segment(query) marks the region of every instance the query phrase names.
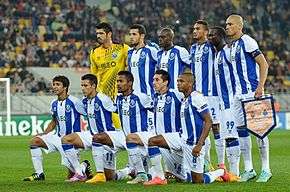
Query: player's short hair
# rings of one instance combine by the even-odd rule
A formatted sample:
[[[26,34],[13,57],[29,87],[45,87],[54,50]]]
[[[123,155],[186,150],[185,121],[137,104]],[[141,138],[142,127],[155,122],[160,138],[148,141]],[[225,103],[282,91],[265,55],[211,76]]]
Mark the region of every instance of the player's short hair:
[[[109,23],[103,22],[100,23],[96,25],[96,29],[102,29],[107,33],[111,32],[112,34],[113,30],[112,27]]]
[[[208,23],[204,20],[198,20],[193,24],[198,24],[203,25],[205,30],[208,30]]]
[[[139,34],[143,34],[146,35],[146,30],[144,26],[140,24],[134,24],[130,26],[130,29],[138,29]]]
[[[66,76],[60,75],[59,76],[55,76],[52,81],[55,82],[53,81],[58,81],[62,83],[64,88],[65,86],[67,88],[66,92],[68,92],[68,89],[70,84],[69,80]]]
[[[89,80],[92,85],[93,85],[93,84],[97,86],[98,81],[96,76],[92,74],[86,74],[82,76],[81,79],[82,80]]]
[[[117,73],[119,74],[117,75],[121,75],[125,76],[128,82],[132,82],[133,84],[134,79],[133,74],[129,71],[121,71]]]
[[[195,76],[194,75],[189,68],[185,68],[181,75],[184,75],[190,77],[192,82],[194,83],[195,79]]]
[[[212,30],[216,30],[219,37],[223,38],[224,39],[228,38],[227,37],[227,36],[226,32],[224,28],[219,26],[215,26],[210,28]]]
[[[164,81],[168,81],[168,84],[167,85],[171,84],[170,83],[170,76],[168,72],[164,70],[160,69],[161,70],[156,70],[155,74],[161,75],[162,80]]]

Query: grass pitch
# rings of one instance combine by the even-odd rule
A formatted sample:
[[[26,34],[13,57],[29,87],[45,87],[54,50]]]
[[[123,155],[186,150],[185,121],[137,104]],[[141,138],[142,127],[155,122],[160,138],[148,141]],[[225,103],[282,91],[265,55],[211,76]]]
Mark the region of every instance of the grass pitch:
[[[82,183],[65,183],[64,180],[67,173],[65,168],[60,165],[60,158],[58,153],[44,154],[44,165],[46,180],[42,182],[22,182],[23,178],[30,175],[33,171],[28,144],[31,137],[0,137],[0,192],[13,191],[22,192],[26,191],[33,192],[44,192],[65,191],[69,192],[86,191],[100,191],[104,192],[109,191],[137,191],[147,191],[145,192],[154,191],[217,191],[256,191],[290,191],[290,131],[275,131],[270,134],[270,161],[273,177],[268,183],[256,183],[254,180],[247,183],[216,183],[205,185],[201,185],[185,184],[172,182],[165,186],[145,187],[141,185],[129,185],[124,181],[114,181],[101,184],[93,185]],[[253,144],[253,158],[255,170],[259,175],[260,169],[260,161],[255,138],[252,138]],[[121,152],[118,156],[118,166],[119,168],[125,165],[127,161],[126,152]],[[92,163],[91,155],[91,151],[81,153],[82,159],[89,159]],[[215,161],[214,149],[212,146],[212,160]]]

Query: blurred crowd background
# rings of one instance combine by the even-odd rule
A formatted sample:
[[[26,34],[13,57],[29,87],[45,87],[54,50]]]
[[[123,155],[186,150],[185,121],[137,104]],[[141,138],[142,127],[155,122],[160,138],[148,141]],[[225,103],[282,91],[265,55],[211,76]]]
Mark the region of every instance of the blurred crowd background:
[[[192,23],[199,19],[206,19],[211,26],[216,25],[225,26],[225,19],[231,13],[240,13],[245,19],[245,31],[257,40],[270,65],[266,89],[267,93],[289,93],[290,79],[290,58],[289,51],[290,23],[289,0],[205,0],[199,1],[187,0],[81,0],[63,1],[59,0],[0,0],[0,77],[10,77],[12,84],[11,89],[12,93],[35,94],[44,95],[49,92],[50,85],[43,77],[36,77],[26,68],[31,67],[72,68],[89,68],[89,50],[96,46],[95,37],[95,25],[103,21],[111,23],[114,28],[114,40],[122,42],[128,42],[128,26],[135,22],[145,25],[148,33],[147,39],[157,43],[157,32],[160,27],[171,26],[175,32],[175,43],[189,48],[192,43],[191,32]]]

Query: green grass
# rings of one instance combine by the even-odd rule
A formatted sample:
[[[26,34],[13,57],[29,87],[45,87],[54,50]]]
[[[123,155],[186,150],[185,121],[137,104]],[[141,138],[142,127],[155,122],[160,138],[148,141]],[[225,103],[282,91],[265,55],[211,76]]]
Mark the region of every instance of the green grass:
[[[143,187],[142,185],[129,185],[122,181],[123,182],[116,181],[108,182],[104,184],[92,185],[81,183],[76,183],[72,184],[63,182],[66,176],[66,169],[60,166],[60,161],[59,154],[55,153],[46,155],[44,153],[44,167],[46,176],[46,180],[43,182],[22,182],[23,177],[28,176],[33,172],[28,145],[30,137],[0,137],[0,192],[13,191],[31,191],[39,192],[66,191],[72,192],[79,191],[103,191],[101,192],[111,191],[165,191],[235,191],[290,191],[290,155],[289,151],[290,143],[290,131],[273,131],[270,136],[270,161],[273,177],[268,183],[261,184],[253,181],[246,183],[216,183],[205,185],[196,185],[190,184],[172,183],[166,186]],[[260,162],[256,143],[253,138],[253,157],[255,169],[259,174],[260,168]],[[118,167],[123,167],[126,163],[126,152],[120,152],[118,158]],[[82,159],[89,159],[91,162],[91,151],[87,152],[82,152]],[[212,156],[213,160],[215,157],[213,154]]]

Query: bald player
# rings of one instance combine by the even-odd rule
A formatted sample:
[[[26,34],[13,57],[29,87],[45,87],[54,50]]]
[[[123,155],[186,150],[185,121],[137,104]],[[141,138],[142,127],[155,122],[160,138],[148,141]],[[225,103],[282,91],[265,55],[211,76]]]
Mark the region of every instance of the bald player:
[[[255,178],[257,174],[253,168],[251,151],[252,145],[250,136],[245,126],[241,102],[242,99],[253,97],[259,97],[263,95],[264,91],[264,86],[268,71],[268,64],[256,41],[248,35],[243,33],[243,25],[244,27],[243,19],[240,15],[232,14],[226,19],[226,32],[231,42],[230,53],[230,61],[233,65],[236,87],[236,91],[233,101],[233,107],[235,111],[235,122],[238,129],[241,151],[245,165],[245,170],[241,175],[241,181],[244,182]],[[257,137],[257,141],[259,148],[260,155],[262,162],[262,170],[257,182],[267,182],[272,176],[269,164],[269,141],[267,136],[262,140]]]
[[[172,29],[166,27],[161,29],[158,35],[159,41],[159,45],[161,49],[157,54],[157,69],[161,69],[167,71],[171,77],[170,81],[169,88],[176,89],[177,89],[177,79],[178,75],[182,73],[185,68],[190,66],[189,54],[186,48],[175,45],[174,45],[173,41],[174,37],[174,33]]]

